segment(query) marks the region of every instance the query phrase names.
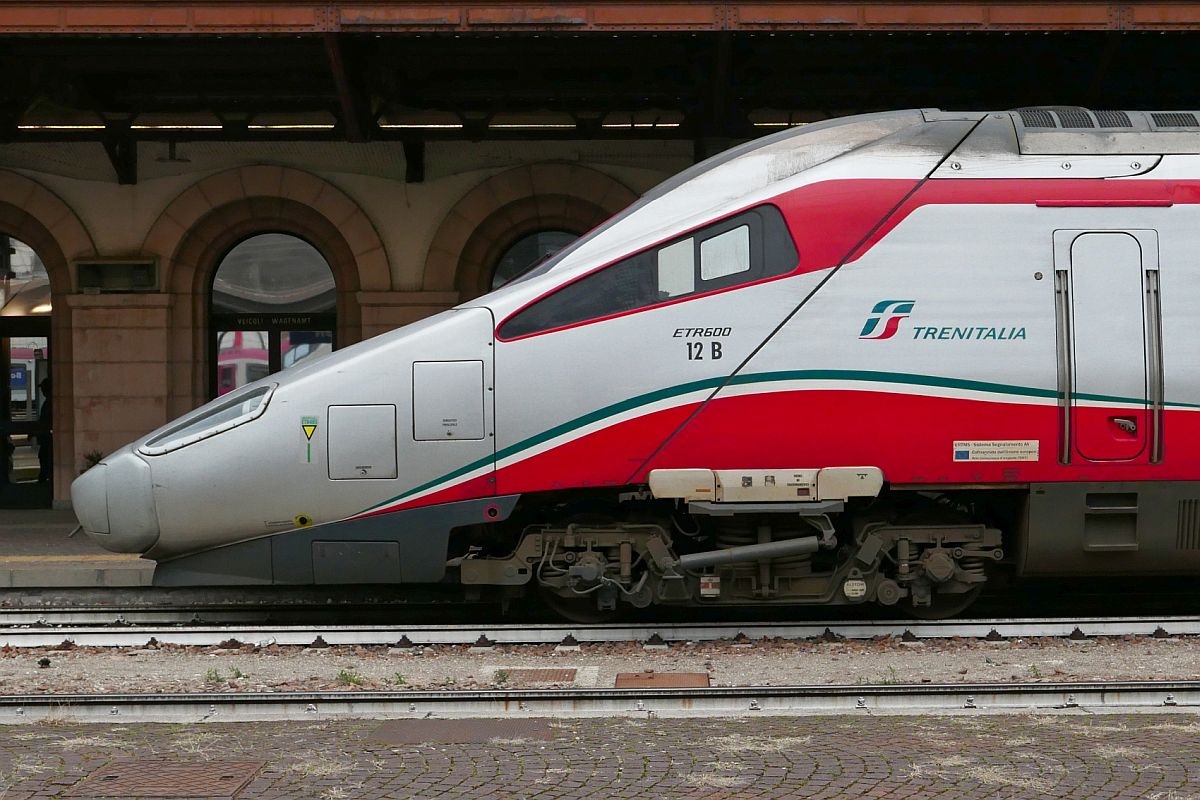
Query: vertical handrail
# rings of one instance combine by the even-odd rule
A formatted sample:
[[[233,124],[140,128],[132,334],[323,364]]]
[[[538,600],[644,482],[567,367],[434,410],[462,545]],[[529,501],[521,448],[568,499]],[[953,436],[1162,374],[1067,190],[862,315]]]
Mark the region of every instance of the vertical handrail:
[[[1161,299],[1158,269],[1145,270],[1145,287],[1147,358],[1149,373],[1149,396],[1152,422],[1150,463],[1160,463],[1163,455],[1163,424],[1165,401],[1164,370],[1162,346]]]
[[[1071,409],[1073,378],[1073,353],[1071,331],[1070,287],[1068,270],[1064,268],[1056,268],[1054,273],[1055,285],[1055,304],[1057,335],[1057,357],[1058,401],[1060,417],[1060,440],[1059,459],[1061,464],[1069,464],[1071,452]]]

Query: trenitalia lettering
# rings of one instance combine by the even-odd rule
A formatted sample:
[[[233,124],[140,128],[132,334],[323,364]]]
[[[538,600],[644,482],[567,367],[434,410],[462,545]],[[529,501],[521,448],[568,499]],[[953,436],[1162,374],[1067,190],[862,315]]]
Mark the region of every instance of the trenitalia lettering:
[[[987,326],[965,327],[948,327],[914,326],[913,339],[926,340],[1022,340],[1027,339],[1025,327],[991,327]]]
[[[912,340],[986,340],[1007,341],[1027,339],[1026,327],[1012,326],[927,326],[913,326]],[[858,337],[865,340],[885,340],[895,338],[900,331],[902,323],[912,315],[916,304],[915,300],[881,300],[874,305]]]

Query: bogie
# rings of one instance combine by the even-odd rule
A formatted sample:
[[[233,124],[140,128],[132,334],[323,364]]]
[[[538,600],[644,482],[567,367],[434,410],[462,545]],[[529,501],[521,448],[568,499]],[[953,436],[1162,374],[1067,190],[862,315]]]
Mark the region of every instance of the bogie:
[[[977,597],[991,569],[1005,558],[1001,530],[966,519],[972,509],[945,498],[916,495],[856,504],[832,514],[829,504],[798,510],[797,504],[766,510],[737,503],[691,515],[687,506],[666,501],[642,502],[622,520],[591,515],[589,522],[543,522],[516,529],[515,546],[508,553],[489,555],[479,549],[459,562],[460,578],[465,585],[527,586],[535,589],[568,617],[595,620],[622,607],[695,606],[856,605],[876,603],[928,618],[961,611]]]

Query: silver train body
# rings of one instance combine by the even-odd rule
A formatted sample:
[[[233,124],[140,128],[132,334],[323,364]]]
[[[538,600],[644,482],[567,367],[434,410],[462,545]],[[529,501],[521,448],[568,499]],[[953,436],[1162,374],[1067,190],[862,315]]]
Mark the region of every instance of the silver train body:
[[[1200,571],[1200,237],[1200,127],[1191,113],[1099,112],[1070,108],[995,113],[891,112],[820,123],[748,143],[684,172],[519,280],[463,306],[274,375],[210,403],[108,456],[73,484],[73,505],[86,532],[108,549],[154,558],[158,585],[452,583],[518,593],[537,588],[559,606],[600,612],[629,604],[899,603],[917,613],[951,613],[969,602],[996,568],[1028,575],[1170,574]]]

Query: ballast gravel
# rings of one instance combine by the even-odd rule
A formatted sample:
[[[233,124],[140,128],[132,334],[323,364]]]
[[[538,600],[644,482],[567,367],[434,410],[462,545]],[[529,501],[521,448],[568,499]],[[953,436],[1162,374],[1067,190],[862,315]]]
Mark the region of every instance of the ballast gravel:
[[[156,693],[214,691],[393,691],[438,689],[612,687],[619,672],[706,672],[712,686],[855,685],[1103,680],[1200,679],[1200,638],[1113,637],[1078,641],[1036,638],[997,642],[951,639],[906,643],[894,638],[831,642],[760,640],[744,644],[728,642],[679,643],[651,651],[635,643],[584,645],[577,650],[557,651],[553,646],[505,645],[479,652],[465,646],[434,646],[421,648],[256,646],[226,647],[157,646],[132,649],[84,648],[0,649],[0,694],[87,693]],[[540,682],[522,670],[557,670],[557,681]]]

